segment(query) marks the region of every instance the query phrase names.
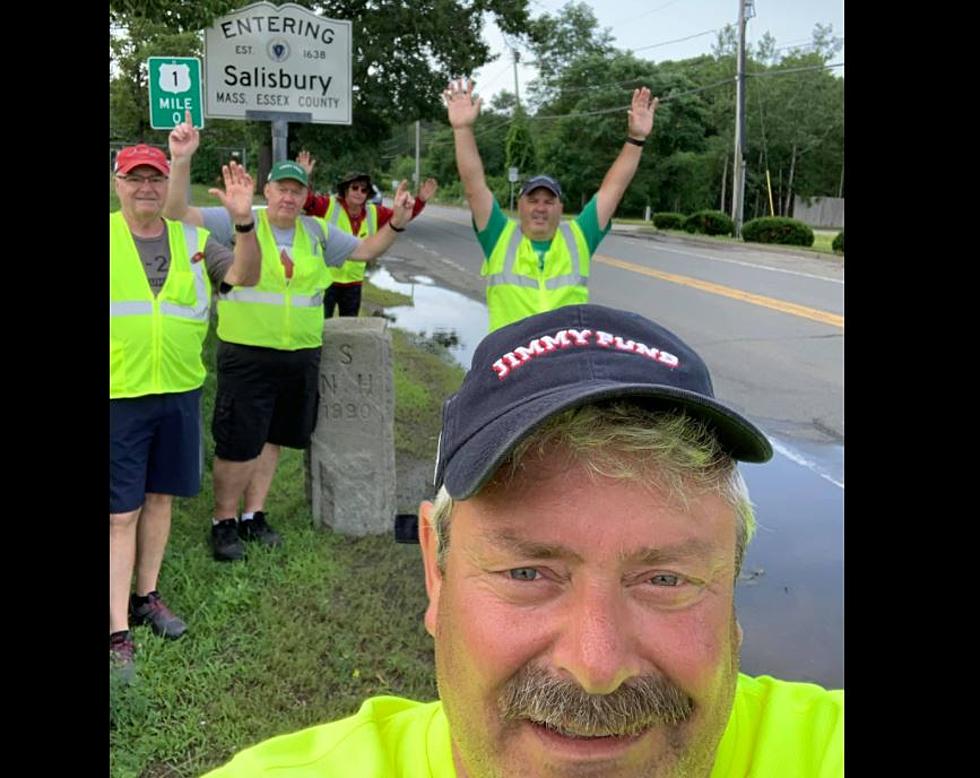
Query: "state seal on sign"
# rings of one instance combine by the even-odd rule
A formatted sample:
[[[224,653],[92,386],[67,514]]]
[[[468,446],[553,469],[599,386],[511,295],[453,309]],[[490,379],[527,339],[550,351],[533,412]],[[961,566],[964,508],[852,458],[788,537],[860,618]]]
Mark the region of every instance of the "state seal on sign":
[[[275,38],[270,41],[267,46],[267,52],[271,60],[278,63],[284,62],[290,55],[290,49],[286,40],[281,38]]]

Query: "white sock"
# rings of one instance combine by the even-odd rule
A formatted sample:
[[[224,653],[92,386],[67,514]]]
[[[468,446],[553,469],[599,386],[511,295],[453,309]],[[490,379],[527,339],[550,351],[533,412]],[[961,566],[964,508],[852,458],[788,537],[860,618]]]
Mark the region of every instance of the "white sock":
[[[237,517],[232,517],[220,518],[214,517],[213,516],[212,521],[213,526],[216,526],[219,522],[227,520],[227,518],[235,518],[237,522]]]
[[[249,521],[253,519],[255,512],[243,512],[241,516],[240,521]]]

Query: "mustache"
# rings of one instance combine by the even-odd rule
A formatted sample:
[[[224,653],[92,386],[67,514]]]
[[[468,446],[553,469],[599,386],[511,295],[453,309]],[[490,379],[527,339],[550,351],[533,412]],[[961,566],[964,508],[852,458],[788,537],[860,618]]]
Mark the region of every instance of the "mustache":
[[[509,680],[499,696],[498,703],[505,720],[527,719],[565,735],[578,736],[628,736],[638,734],[654,726],[675,726],[687,720],[694,713],[694,703],[690,696],[666,678],[652,675],[632,677],[610,694],[590,694],[573,681],[556,677],[540,667],[525,666]]]

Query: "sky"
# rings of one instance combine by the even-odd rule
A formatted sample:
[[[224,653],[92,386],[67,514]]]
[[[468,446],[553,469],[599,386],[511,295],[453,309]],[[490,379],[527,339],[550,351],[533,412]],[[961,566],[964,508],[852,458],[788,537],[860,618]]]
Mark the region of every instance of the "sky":
[[[600,28],[610,28],[615,48],[632,50],[638,57],[656,62],[689,58],[709,53],[717,37],[715,31],[737,21],[740,0],[585,0],[592,9]],[[844,39],[844,0],[754,0],[755,16],[749,19],[746,29],[747,44],[755,45],[767,31],[775,38],[777,47],[809,44],[815,24],[832,25],[834,35]],[[512,56],[496,26],[489,23],[484,30],[484,38],[499,58],[475,72],[476,90],[487,103],[500,91],[514,92],[514,72]],[[545,14],[556,15],[567,0],[530,0],[532,18]],[[526,84],[536,76],[535,67],[523,65],[525,59],[531,59],[530,51],[522,50],[518,74],[519,88],[523,98]],[[846,46],[833,61],[842,63]],[[836,68],[832,72],[840,75],[844,68]],[[673,42],[696,35],[685,41]]]

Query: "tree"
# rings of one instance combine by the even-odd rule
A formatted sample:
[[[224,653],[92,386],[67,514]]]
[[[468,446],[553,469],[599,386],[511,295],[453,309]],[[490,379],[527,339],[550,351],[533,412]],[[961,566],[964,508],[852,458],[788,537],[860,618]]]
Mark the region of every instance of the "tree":
[[[408,120],[442,118],[441,92],[452,76],[471,72],[491,60],[490,50],[481,35],[486,15],[492,17],[503,31],[522,38],[529,27],[528,0],[415,0],[411,3],[385,3],[381,9],[374,0],[301,0],[300,4],[328,17],[352,21],[353,127],[313,124],[294,125],[290,129],[291,155],[306,146],[321,160],[370,154],[392,129]],[[254,0],[110,0],[110,19],[113,41],[110,49],[111,79],[123,82],[115,88],[119,118],[116,128],[131,139],[159,139],[147,130],[143,107],[128,112],[122,108],[127,96],[133,106],[147,106],[145,60],[150,54],[199,55],[202,30],[213,23],[214,18],[249,4]],[[239,121],[255,139],[268,143],[268,123]]]
[[[515,111],[506,138],[505,148],[506,168],[516,167],[520,173],[525,175],[532,175],[537,165],[537,156],[534,142],[529,129],[526,115],[522,109],[518,107]]]
[[[531,102],[538,105],[549,97],[549,92],[573,62],[590,55],[601,56],[609,55],[614,51],[610,28],[598,28],[598,22],[590,6],[583,2],[569,1],[554,15],[545,14],[530,24],[531,48],[535,56],[535,65],[538,71],[538,77],[529,87]]]

